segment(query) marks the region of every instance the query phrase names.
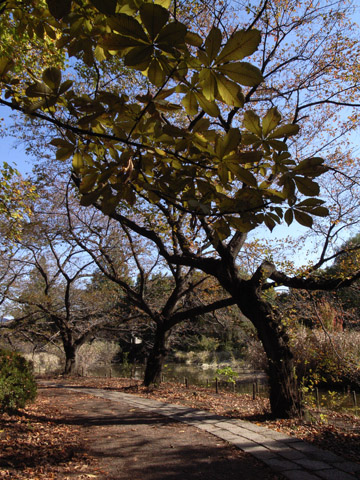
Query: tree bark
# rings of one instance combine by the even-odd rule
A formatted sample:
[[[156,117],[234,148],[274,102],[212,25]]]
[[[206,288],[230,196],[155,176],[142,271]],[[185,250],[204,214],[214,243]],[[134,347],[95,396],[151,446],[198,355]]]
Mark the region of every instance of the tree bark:
[[[268,360],[268,378],[269,382],[271,411],[274,416],[278,418],[290,418],[299,416],[301,412],[301,401],[294,363],[289,341],[289,338],[276,314],[270,305],[254,292],[248,292],[248,298],[247,305],[243,306],[243,301],[239,302],[242,312],[246,315],[256,328],[259,339],[262,343]]]
[[[65,375],[72,375],[75,373],[76,367],[76,349],[75,345],[68,343],[70,344],[64,344],[65,360],[64,376]]]
[[[146,386],[156,383],[160,383],[161,379],[161,375],[164,363],[168,352],[167,345],[168,333],[164,328],[163,324],[157,324],[155,334],[154,342],[153,347],[151,351],[147,360],[143,384]]]
[[[268,370],[271,412],[276,418],[290,418],[298,416],[301,412],[301,400],[289,338],[279,316],[269,303],[263,299],[261,281],[257,281],[255,276],[250,280],[243,280],[237,272],[237,267],[233,264],[226,265],[225,261],[215,275],[221,284],[232,296],[241,311],[252,323],[255,327],[268,359]]]

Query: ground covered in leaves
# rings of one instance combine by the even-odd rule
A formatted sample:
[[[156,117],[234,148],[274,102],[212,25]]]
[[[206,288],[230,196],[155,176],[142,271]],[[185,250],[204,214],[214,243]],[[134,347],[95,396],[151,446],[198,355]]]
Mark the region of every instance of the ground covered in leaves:
[[[133,379],[79,377],[71,380],[57,380],[62,383],[117,390],[170,403],[185,405],[204,410],[208,410],[217,414],[252,421],[258,424],[296,437],[333,452],[350,460],[360,462],[360,417],[323,410],[310,409],[304,419],[274,420],[269,417],[269,403],[267,399],[259,397],[254,400],[251,395],[243,394],[236,394],[221,391],[217,395],[212,389],[192,386],[188,388],[178,383],[162,383],[158,388],[146,388],[141,386],[141,382]]]
[[[108,480],[165,480],[185,478],[189,480],[235,480],[240,476],[247,480],[285,480],[282,476],[276,473],[250,455],[206,432],[153,413],[134,408],[124,402],[116,402],[89,395],[83,395],[65,388],[59,388],[51,382],[41,388],[39,396],[35,404],[24,409],[17,415],[2,415],[1,420],[0,445],[0,478],[6,480],[83,480],[87,479]]]
[[[81,441],[80,428],[74,425],[68,425],[62,421],[64,413],[61,408],[57,407],[52,398],[40,394],[35,403],[13,414],[0,414],[0,478],[4,480],[28,480],[73,479],[73,473],[77,473],[77,479],[89,479],[96,468],[95,460],[88,456]],[[78,401],[85,399],[85,395],[78,395]]]

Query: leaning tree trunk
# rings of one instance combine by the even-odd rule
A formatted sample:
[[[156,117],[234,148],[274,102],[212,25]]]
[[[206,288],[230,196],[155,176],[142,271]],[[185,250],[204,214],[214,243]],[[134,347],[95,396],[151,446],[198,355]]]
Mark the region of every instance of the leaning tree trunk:
[[[160,383],[161,379],[161,375],[166,356],[168,352],[167,347],[168,332],[165,329],[163,325],[159,323],[156,327],[154,343],[147,360],[145,372],[144,377],[144,385],[147,386],[154,383]]]
[[[270,304],[263,299],[262,287],[271,273],[265,272],[269,265],[264,262],[250,280],[242,280],[234,261],[223,259],[222,263],[209,264],[208,273],[216,276],[220,283],[231,295],[241,311],[253,324],[267,356],[271,412],[276,418],[289,418],[298,416],[301,411],[301,402],[292,353],[290,346],[289,338],[279,317]]]
[[[256,328],[259,339],[262,343],[268,360],[268,371],[270,395],[270,402],[272,414],[278,418],[289,418],[298,416],[301,411],[301,401],[292,353],[290,346],[289,338],[282,325],[281,318],[277,318],[276,313],[268,302],[264,301],[261,297],[261,292],[249,284],[238,297],[238,305],[241,311],[246,315]]]

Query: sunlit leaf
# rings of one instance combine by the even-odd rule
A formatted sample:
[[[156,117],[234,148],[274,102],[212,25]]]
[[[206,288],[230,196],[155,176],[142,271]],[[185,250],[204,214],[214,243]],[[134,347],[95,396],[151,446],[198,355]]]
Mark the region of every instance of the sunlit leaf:
[[[273,133],[268,136],[268,139],[272,139],[279,138],[286,136],[290,136],[295,135],[299,132],[299,126],[294,124],[287,124],[289,125],[284,125],[275,130]]]
[[[238,146],[240,142],[241,136],[239,129],[235,128],[231,128],[224,137],[219,144],[219,154],[220,158],[224,157],[225,156],[236,149]]]
[[[235,63],[228,63],[220,66],[215,69],[228,77],[232,80],[242,85],[247,86],[253,86],[257,85],[263,81],[262,75],[259,69],[249,63],[245,62],[239,62]]]
[[[187,114],[190,115],[196,115],[198,111],[198,104],[195,95],[192,93],[194,92],[190,92],[185,95],[185,96],[181,101],[185,108]]]
[[[216,86],[216,80],[213,73],[210,69],[206,69],[206,68],[201,71],[199,76],[200,82],[200,84],[202,88],[202,93],[206,99],[210,102],[212,102],[215,100]]]
[[[207,37],[205,41],[205,50],[211,62],[214,58],[215,58],[219,51],[221,44],[222,39],[222,35],[220,29],[216,27],[213,27]]]
[[[73,157],[72,161],[72,165],[75,170],[79,170],[84,164],[82,156],[80,152],[76,152]]]
[[[276,107],[269,109],[263,119],[262,124],[263,135],[266,137],[269,133],[275,129],[280,122],[281,120],[281,116]]]
[[[262,136],[262,129],[260,125],[260,119],[258,115],[254,112],[251,110],[249,110],[245,112],[244,117],[243,124],[245,128],[257,136],[261,138]]]
[[[209,102],[202,94],[196,93],[195,92],[195,96],[198,103],[203,110],[208,114],[213,117],[217,117],[218,116],[220,112],[218,107],[216,103],[214,102]]]
[[[246,184],[250,186],[257,187],[257,181],[254,175],[248,170],[242,167],[238,164],[233,162],[227,162],[227,165],[230,171],[241,181]]]
[[[249,31],[243,30],[234,33],[230,38],[216,59],[216,64],[225,63],[231,61],[236,61],[241,60],[245,57],[255,52],[259,44],[261,39],[260,32],[256,30],[251,30]]]
[[[225,76],[217,74],[216,77],[216,84],[219,94],[224,102],[229,106],[242,107],[244,103],[244,99],[242,94],[241,89],[238,85],[230,80],[228,80]]]

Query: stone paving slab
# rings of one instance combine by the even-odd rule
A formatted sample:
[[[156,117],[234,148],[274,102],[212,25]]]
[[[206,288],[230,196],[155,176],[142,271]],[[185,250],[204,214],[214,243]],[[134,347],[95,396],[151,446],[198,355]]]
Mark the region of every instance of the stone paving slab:
[[[242,420],[228,418],[184,406],[175,405],[120,392],[110,392],[103,390],[88,388],[78,388],[62,385],[61,387],[86,393],[114,401],[123,402],[140,409],[154,411],[172,419],[189,424],[206,431],[227,441],[242,450],[249,453],[269,466],[275,471],[280,473],[289,480],[353,480],[360,477],[355,474],[360,471],[360,464],[348,461],[339,456],[309,444],[303,441]]]

